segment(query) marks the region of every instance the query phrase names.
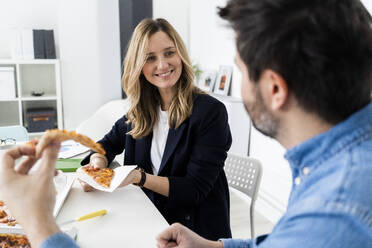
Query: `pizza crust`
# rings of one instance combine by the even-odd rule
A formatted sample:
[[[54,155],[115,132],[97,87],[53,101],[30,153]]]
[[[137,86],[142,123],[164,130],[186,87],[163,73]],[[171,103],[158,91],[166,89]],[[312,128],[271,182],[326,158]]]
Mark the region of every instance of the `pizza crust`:
[[[89,148],[94,151],[103,155],[107,154],[106,153],[104,149],[102,148],[101,144],[97,143],[93,140],[88,137],[88,136],[76,133],[75,131],[70,131],[55,129],[51,129],[53,130],[47,130],[41,138],[40,140],[35,140],[28,142],[28,145],[34,146],[36,148],[36,152],[35,156],[38,158],[40,157],[42,152],[45,148],[49,144],[54,141],[58,141],[60,142],[68,140],[73,140]]]

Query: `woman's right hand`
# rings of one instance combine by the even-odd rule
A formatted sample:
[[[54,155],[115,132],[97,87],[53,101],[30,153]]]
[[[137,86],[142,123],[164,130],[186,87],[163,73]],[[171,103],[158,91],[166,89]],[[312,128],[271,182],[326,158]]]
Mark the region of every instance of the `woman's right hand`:
[[[106,160],[103,158],[98,156],[94,156],[94,154],[92,154],[90,158],[90,160],[89,164],[88,164],[83,167],[88,166],[92,166],[95,168],[106,168],[107,166],[107,160]],[[88,192],[96,190],[91,186],[85,182],[79,179],[79,181],[82,187],[84,192]]]

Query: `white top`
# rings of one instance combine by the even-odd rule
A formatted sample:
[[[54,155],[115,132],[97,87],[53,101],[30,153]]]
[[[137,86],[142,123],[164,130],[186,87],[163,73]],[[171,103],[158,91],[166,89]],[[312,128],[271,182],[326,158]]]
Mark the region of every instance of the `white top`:
[[[157,175],[160,167],[166,143],[169,130],[168,119],[168,111],[162,111],[160,107],[159,106],[158,120],[155,124],[153,130],[153,134],[151,148],[151,159],[153,166],[153,175]]]

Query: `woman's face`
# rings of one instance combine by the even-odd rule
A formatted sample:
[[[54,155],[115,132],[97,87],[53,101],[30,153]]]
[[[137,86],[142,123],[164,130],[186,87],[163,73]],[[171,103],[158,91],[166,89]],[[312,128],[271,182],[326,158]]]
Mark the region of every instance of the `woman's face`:
[[[160,90],[164,90],[173,89],[175,85],[179,79],[182,72],[182,61],[176,49],[175,45],[168,35],[162,31],[158,31],[150,37],[147,53],[147,58],[145,64],[142,69],[144,75],[148,82],[149,82],[155,86]]]

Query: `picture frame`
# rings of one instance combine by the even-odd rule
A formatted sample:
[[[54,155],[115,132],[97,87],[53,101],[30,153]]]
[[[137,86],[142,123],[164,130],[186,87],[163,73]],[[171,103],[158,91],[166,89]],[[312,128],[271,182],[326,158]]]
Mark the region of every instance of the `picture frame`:
[[[229,90],[231,82],[232,76],[233,67],[231,66],[227,66],[223,65],[219,67],[219,69],[217,79],[215,83],[214,90],[213,92],[216,94],[224,95],[228,95]]]
[[[204,72],[203,72],[200,77],[198,81],[198,84],[199,88],[207,92],[213,92],[214,87],[217,75],[217,71],[215,70],[208,70]]]

